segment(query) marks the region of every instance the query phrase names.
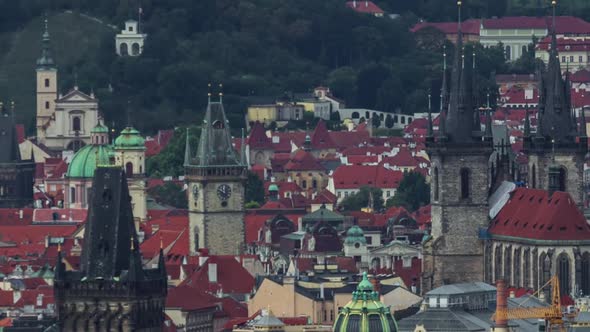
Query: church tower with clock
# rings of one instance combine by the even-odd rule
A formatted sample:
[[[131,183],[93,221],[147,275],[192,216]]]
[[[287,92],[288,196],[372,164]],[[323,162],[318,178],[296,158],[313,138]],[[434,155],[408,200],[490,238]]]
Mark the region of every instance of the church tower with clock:
[[[228,120],[226,118],[222,102],[222,93],[218,102],[209,101],[201,129],[200,140],[195,154],[190,147],[188,130],[187,135],[185,155],[185,177],[188,187],[189,220],[191,233],[190,240],[191,253],[195,253],[199,248],[207,248],[211,254],[220,255],[234,255],[242,252],[244,245],[244,206],[245,184],[247,177],[247,165],[233,147]]]

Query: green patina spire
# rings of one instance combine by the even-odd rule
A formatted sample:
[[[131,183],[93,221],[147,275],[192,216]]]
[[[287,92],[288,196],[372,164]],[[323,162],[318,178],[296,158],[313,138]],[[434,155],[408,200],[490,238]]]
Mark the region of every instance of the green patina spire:
[[[44,21],[44,32],[42,35],[42,52],[41,56],[37,61],[37,69],[54,69],[55,65],[54,61],[51,55],[50,46],[50,37],[48,29],[48,19],[46,14]]]

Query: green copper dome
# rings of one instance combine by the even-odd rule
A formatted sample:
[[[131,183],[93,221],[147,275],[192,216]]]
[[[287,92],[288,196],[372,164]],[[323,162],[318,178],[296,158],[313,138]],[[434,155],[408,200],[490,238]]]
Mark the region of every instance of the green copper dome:
[[[362,280],[357,287],[357,290],[353,292],[353,299],[340,311],[333,328],[333,332],[393,332],[397,331],[397,325],[392,315],[389,307],[385,307],[379,300],[379,293],[374,290],[372,283],[368,279],[365,271]]]
[[[108,134],[108,128],[105,126],[99,123],[91,130],[91,134]]]
[[[139,131],[132,127],[127,127],[121,132],[120,136],[117,137],[115,141],[115,148],[145,148],[145,139],[141,136]]]
[[[268,190],[270,192],[278,192],[279,190],[278,186],[274,183],[269,185]]]
[[[359,226],[355,225],[354,225],[347,231],[345,240],[345,244],[352,244],[357,243],[366,244],[366,239],[363,231]]]
[[[91,178],[94,176],[94,172],[97,166],[110,164],[110,159],[114,152],[112,146],[108,145],[86,145],[77,152],[72,159],[67,172],[66,176],[70,178]]]

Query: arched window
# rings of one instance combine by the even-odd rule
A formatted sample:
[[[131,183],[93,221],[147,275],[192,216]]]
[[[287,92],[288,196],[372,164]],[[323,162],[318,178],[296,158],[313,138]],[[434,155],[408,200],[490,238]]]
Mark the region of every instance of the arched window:
[[[522,51],[521,55],[525,55],[528,51],[528,47],[525,45],[526,46],[522,46]]]
[[[199,249],[200,249],[199,244],[199,231],[198,226],[195,226],[194,229],[194,235],[195,251]]]
[[[469,170],[465,168],[464,168],[460,170],[461,190],[461,199],[465,199],[469,198],[470,192],[470,181],[469,176],[470,178]]]
[[[524,250],[523,255],[523,270],[522,268],[523,276],[523,281],[522,285],[525,289],[530,287],[530,248],[529,250],[528,248]]]
[[[317,189],[318,184],[316,179],[313,179],[312,182],[312,188]]]
[[[75,187],[71,187],[70,190],[70,203],[75,203],[76,201],[76,191]]]
[[[127,56],[129,54],[128,51],[128,45],[126,43],[122,43],[120,46],[120,55],[125,56]]]
[[[581,283],[580,288],[584,296],[585,295],[589,295],[590,293],[590,253],[586,252],[582,255],[581,270],[582,268],[581,275]]]
[[[140,45],[137,43],[133,43],[132,46],[132,51],[131,49],[132,55],[136,56],[139,55],[140,51]]]
[[[559,174],[559,179],[558,177],[559,185],[559,191],[565,192],[566,191],[566,187],[567,171],[565,168],[566,167],[560,167]]]
[[[505,48],[505,54],[506,60],[511,60],[511,48],[508,44]]]
[[[301,183],[301,187],[304,189],[308,188],[307,187],[307,182],[306,180],[302,180]]]
[[[536,165],[533,165],[532,168],[531,175],[531,179],[530,184],[531,182],[531,188],[536,188]]]
[[[360,114],[357,112],[353,112],[351,116],[352,119],[358,119],[360,118]]]
[[[128,177],[132,177],[133,175],[133,164],[131,162],[127,162],[125,166],[125,170],[127,178]]]
[[[570,294],[570,261],[568,255],[565,253],[563,253],[558,256],[557,262],[558,266],[558,275],[560,286],[560,293],[566,295]]]
[[[501,245],[497,245],[495,249],[494,256],[494,281],[501,279],[503,279],[502,270],[502,247]]]
[[[521,287],[521,249],[519,248],[515,248],[514,250],[513,265],[514,266],[513,271],[513,286],[517,287]]]
[[[504,253],[504,278],[506,281],[507,285],[512,285],[512,248],[513,247],[509,246],[505,248]]]
[[[49,109],[50,107],[50,105],[49,101],[46,101],[45,104],[45,109]]]
[[[72,130],[75,131],[80,131],[81,129],[81,122],[80,117],[73,117],[72,120]]]
[[[50,79],[48,78],[47,77],[44,81],[44,86],[46,87],[50,87]]]
[[[213,128],[216,129],[222,129],[224,128],[224,124],[223,121],[217,120],[214,122],[213,123]]]
[[[434,201],[438,201],[439,199],[439,174],[438,167],[435,167],[433,177],[434,175],[433,184],[433,191],[434,189],[433,195],[433,199]]]

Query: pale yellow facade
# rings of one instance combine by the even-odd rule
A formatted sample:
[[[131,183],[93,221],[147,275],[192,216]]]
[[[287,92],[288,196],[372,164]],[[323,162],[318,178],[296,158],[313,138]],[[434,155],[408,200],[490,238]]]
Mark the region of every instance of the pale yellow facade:
[[[130,170],[132,170],[132,176],[128,177],[128,181],[129,191],[132,201],[133,215],[136,220],[136,228],[139,229],[139,223],[147,220],[146,186],[145,169],[145,148],[131,149],[121,149],[115,148],[115,163],[125,169],[126,173]]]
[[[57,79],[57,69],[38,69],[36,74],[37,78],[36,95],[37,93],[36,118],[37,135],[40,140],[43,140],[45,136],[45,130],[43,127],[47,125],[55,112],[55,102],[58,96]]]
[[[264,280],[255,295],[248,303],[248,311],[250,316],[260,310],[270,308],[277,317],[294,317],[305,316],[311,319],[312,324],[327,325],[332,325],[338,313],[338,308],[343,307],[352,299],[352,293],[335,293],[332,300],[311,299],[295,291],[295,282],[292,278],[286,277],[282,285],[269,279]],[[326,294],[334,289],[344,287],[342,283],[327,283],[324,285]],[[319,288],[320,284],[314,284],[302,285],[298,282],[299,286],[304,286],[312,288]]]
[[[277,121],[278,117],[278,109],[276,105],[254,105],[248,107],[247,114],[248,122],[255,122],[257,121],[263,123],[269,123],[275,121]]]

